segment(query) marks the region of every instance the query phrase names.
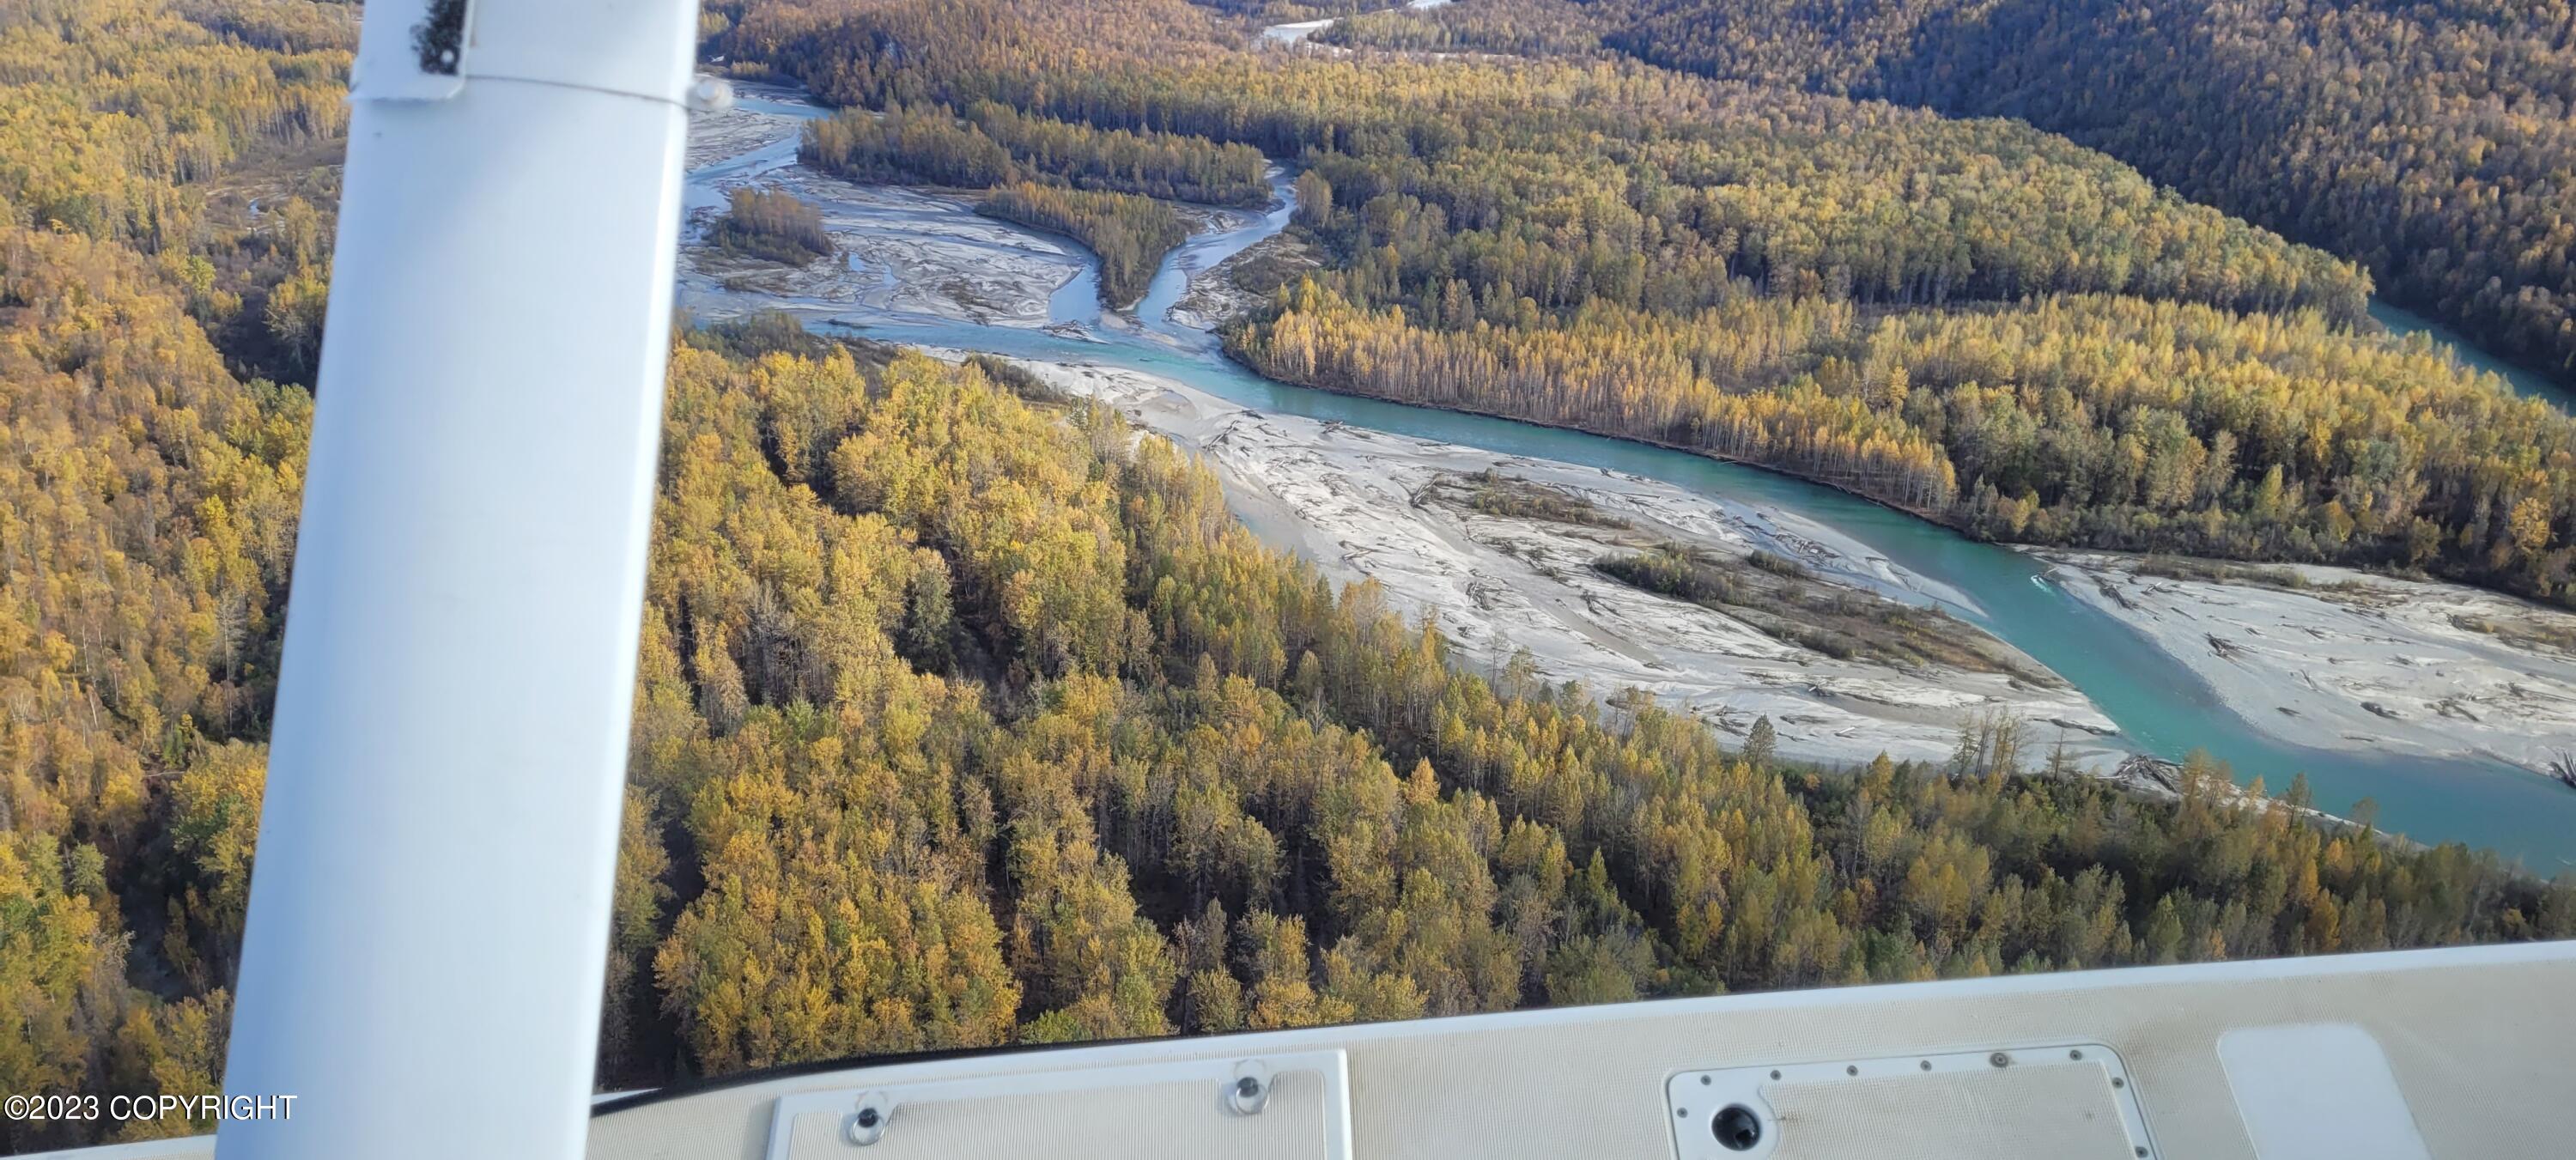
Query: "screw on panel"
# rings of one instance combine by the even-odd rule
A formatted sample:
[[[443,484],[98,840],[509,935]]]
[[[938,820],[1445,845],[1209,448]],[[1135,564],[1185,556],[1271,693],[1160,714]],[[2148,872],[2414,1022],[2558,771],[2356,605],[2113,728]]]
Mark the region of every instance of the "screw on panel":
[[[2125,1078],[2114,1076],[2111,1081],[2111,1085],[2116,1089],[2125,1087]]]
[[[1770,1079],[1776,1081],[1782,1079],[1782,1072],[1775,1069],[1768,1074]]]
[[[1933,1066],[1929,1059],[1920,1061],[1920,1069],[1927,1072],[1931,1071]]]
[[[1258,1061],[1246,1061],[1237,1066],[1236,1075],[1225,1090],[1225,1099],[1228,1107],[1238,1115],[1259,1115],[1265,1107],[1271,1088],[1269,1069]]]
[[[1847,1076],[1857,1076],[1858,1070],[1857,1065],[1847,1065],[1846,1070]]]
[[[891,1121],[893,1103],[880,1093],[871,1092],[861,1096],[856,1110],[849,1122],[846,1134],[852,1144],[863,1147],[879,1142]]]
[[[1990,1055],[1989,1061],[1992,1066],[1999,1068],[2008,1067],[2012,1061],[2008,1053],[1998,1051]]]
[[[2079,1049],[2070,1049],[2069,1054],[2070,1060],[2079,1061],[2083,1060],[2083,1052]]]
[[[1703,1074],[1700,1078],[1700,1083],[1705,1086],[1713,1084],[1713,1077]]]

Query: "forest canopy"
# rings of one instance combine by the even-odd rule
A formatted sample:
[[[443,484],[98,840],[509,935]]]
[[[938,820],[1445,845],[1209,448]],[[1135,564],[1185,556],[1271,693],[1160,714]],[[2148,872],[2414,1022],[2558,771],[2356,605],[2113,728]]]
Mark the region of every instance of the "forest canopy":
[[[2182,803],[2151,803],[2095,780],[2047,775],[2035,744],[2006,722],[1969,728],[1955,762],[1827,774],[1784,765],[1649,701],[1452,667],[1437,628],[1402,622],[1368,584],[1341,590],[1234,524],[1211,474],[1094,404],[1025,403],[1010,384],[914,356],[733,359],[680,352],[638,700],[636,782],[649,814],[684,826],[703,891],[625,896],[627,1043],[675,1033],[693,1065],[716,1071],[877,1050],[1287,1026],[1733,989],[2270,954],[2534,933],[2576,920],[2574,887],[2544,888],[2457,848],[2415,853],[2297,819],[2301,788],[2266,810],[2225,804],[2218,770],[2190,765]],[[769,528],[755,552],[727,528]]]
[[[780,1063],[921,1048],[1274,1027],[1757,988],[2550,937],[2576,934],[2576,880],[2547,884],[2464,847],[2414,848],[2306,818],[2303,788],[2244,809],[2207,762],[2186,765],[2177,802],[2074,776],[2012,721],[1967,722],[1951,762],[1812,770],[1634,693],[1547,685],[1524,663],[1464,671],[1438,630],[1251,538],[1204,467],[991,361],[955,367],[758,318],[684,333],[672,357],[598,1074],[616,1088]],[[2027,128],[1709,80],[1615,60],[1358,63],[1238,52],[1236,29],[1174,0],[719,3],[716,48],[845,102],[918,110],[939,138],[991,142],[993,209],[1137,254],[1103,285],[1137,291],[1176,226],[1159,182],[1242,185],[1275,158],[1298,165],[1302,228],[1336,267],[1286,292],[1236,345],[1291,372],[1483,409],[1569,407],[1662,439],[1734,438],[1824,477],[2027,536],[2196,535],[2270,555],[2431,542],[2429,563],[2541,589],[2569,524],[2563,422],[2354,328],[2370,280],[2354,266],[2171,196],[2115,162]],[[219,1089],[251,867],[327,285],[353,10],[307,0],[39,0],[0,17],[0,689],[0,1089],[105,1094]],[[98,1125],[8,1121],[0,1149],[89,1143]],[[782,204],[762,233],[812,237]]]
[[[823,225],[819,211],[790,193],[745,187],[729,194],[728,210],[712,223],[706,233],[707,244],[729,252],[799,266],[834,253],[835,246]]]
[[[2568,384],[2576,380],[2576,222],[2566,211],[2576,169],[2576,55],[2565,3],[2261,0],[1477,0],[1456,10],[1354,21],[1344,37],[1394,47],[1576,52],[1598,44],[1712,76],[1918,105],[1960,115],[2016,117],[2114,155],[2191,197],[2360,262],[2398,303],[2451,322],[2475,340]],[[1558,30],[1543,43],[1523,30]]]
[[[1564,324],[1426,326],[1398,307],[1366,312],[1310,282],[1269,317],[1234,334],[1230,348],[1263,374],[1292,383],[1509,416],[1700,451],[1811,477],[1996,539],[2245,559],[2322,561],[2434,572],[2565,599],[2573,551],[2552,530],[2570,509],[2576,423],[2542,401],[2515,398],[2428,351],[2339,334],[2315,315],[2241,316],[2204,307],[2096,296],[2051,298],[2019,311],[1926,311],[1876,317],[1820,301],[1749,298],[1679,318],[1594,306]]]
[[[1025,116],[993,102],[977,102],[961,117],[944,106],[908,107],[895,103],[880,113],[848,112],[808,125],[798,153],[803,162],[859,182],[900,182],[978,188],[1025,182],[1048,183],[1169,200],[1256,208],[1269,204],[1268,161],[1255,149],[1185,135],[1095,130],[1080,124]]]
[[[1189,227],[1169,205],[1141,196],[1109,192],[1059,190],[1026,182],[994,190],[976,205],[977,213],[1073,237],[1099,258],[1100,298],[1117,308],[1133,305],[1146,293],[1164,255],[1189,237]]]

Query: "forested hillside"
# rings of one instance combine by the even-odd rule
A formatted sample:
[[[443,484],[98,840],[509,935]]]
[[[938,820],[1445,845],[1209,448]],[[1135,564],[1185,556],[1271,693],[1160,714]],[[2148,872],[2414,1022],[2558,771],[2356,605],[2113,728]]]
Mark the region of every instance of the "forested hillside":
[[[1256,542],[1228,516],[1214,476],[1102,411],[1064,404],[1009,373],[829,344],[774,317],[685,334],[673,358],[599,1075],[619,1088],[778,1062],[941,1046],[1262,1027],[1747,988],[2576,934],[2576,880],[2547,886],[2459,847],[2420,851],[2306,823],[2293,808],[2238,809],[2196,765],[2177,804],[2070,777],[2007,722],[1969,723],[1952,763],[1819,772],[1774,761],[1761,726],[1739,747],[1645,699],[1451,667],[1442,636]],[[1282,299],[1267,342],[1310,322],[1391,343],[1459,342],[1458,360],[1552,339],[1589,361],[1652,359],[1691,388],[1778,411],[1812,405],[1916,460],[2049,488],[2086,455],[2137,466],[2087,476],[2104,500],[2048,491],[2026,523],[2161,511],[2183,493],[2275,513],[2349,494],[2318,465],[2389,464],[2374,511],[2527,489],[2542,533],[2563,516],[2564,463],[2534,456],[2504,471],[2474,456],[2524,417],[2386,351],[2337,344],[2367,282],[2347,265],[2162,195],[2120,167],[2027,130],[1686,79],[1628,63],[1376,69],[1252,58],[1197,10],[1164,1],[832,3],[720,12],[731,51],[798,71],[831,97],[869,96],[1249,146],[1308,164],[1307,230],[1347,267]],[[308,432],[352,11],[304,0],[83,0],[0,12],[0,690],[0,1091],[200,1094],[219,1086]],[[2444,419],[2425,444],[2351,442],[2343,416],[2407,406]],[[86,1142],[101,1125],[4,1122],[0,1149]],[[811,235],[778,205],[753,235]],[[1031,185],[1048,199],[1134,196]]]
[[[256,817],[283,599],[299,506],[311,400],[304,387],[269,381],[307,375],[319,340],[334,176],[302,167],[339,137],[354,11],[306,3],[211,4],[183,14],[156,0],[31,1],[0,8],[0,476],[0,756],[0,1089],[31,1094],[217,1090]],[[0,1145],[15,1150],[83,1139],[95,1126],[12,1123],[0,1124]]]
[[[1796,84],[1970,114],[2015,116],[2110,152],[2191,197],[2363,262],[2396,301],[2451,321],[2479,341],[2567,382],[2576,382],[2576,222],[2567,209],[2576,181],[2576,13],[2562,0],[2367,0],[2351,4],[2301,0],[1585,0],[1611,44],[1652,60],[1722,76]],[[1499,6],[1554,12],[1564,0],[1494,0]]]

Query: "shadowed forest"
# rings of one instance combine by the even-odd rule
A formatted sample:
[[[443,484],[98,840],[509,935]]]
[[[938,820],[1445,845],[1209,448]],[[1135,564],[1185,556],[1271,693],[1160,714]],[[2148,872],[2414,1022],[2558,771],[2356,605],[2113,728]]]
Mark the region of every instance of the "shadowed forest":
[[[2482,344],[2565,382],[2576,381],[2576,268],[2568,258],[2576,227],[2564,210],[2576,163],[2576,12],[2558,0],[2368,0],[2352,4],[2299,0],[1482,0],[1435,9],[1371,12],[1318,34],[1319,42],[1408,52],[1594,56],[1615,52],[1720,78],[1933,108],[1957,116],[2010,116],[2108,153],[2189,197],[2359,262],[2399,304],[2449,321]]]

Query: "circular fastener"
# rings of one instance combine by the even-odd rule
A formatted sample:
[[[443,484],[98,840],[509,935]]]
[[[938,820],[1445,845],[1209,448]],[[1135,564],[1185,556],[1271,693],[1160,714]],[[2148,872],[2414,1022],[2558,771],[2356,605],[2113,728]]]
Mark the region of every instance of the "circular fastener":
[[[1735,1104],[1724,1108],[1712,1118],[1711,1131],[1719,1144],[1730,1151],[1748,1151],[1760,1143],[1764,1133],[1764,1124],[1759,1115],[1745,1105]]]
[[[2149,1155],[2149,1150],[2144,1146],[2136,1146],[2133,1153],[2142,1160]]]
[[[1919,1065],[1921,1070],[1927,1072],[1931,1071],[1933,1066],[1929,1060],[1922,1060]]]
[[[1847,1065],[1846,1070],[1847,1076],[1857,1076],[1858,1072],[1857,1065]]]
[[[1774,1069],[1769,1074],[1770,1079],[1776,1081],[1782,1079],[1782,1071]]]
[[[2114,1076],[2111,1081],[2111,1085],[2116,1089],[2125,1087],[2125,1078]]]
[[[2083,1058],[2083,1052],[2079,1049],[2070,1049],[2069,1054],[2069,1059],[2075,1061],[2081,1061]]]
[[[846,1136],[852,1144],[862,1147],[872,1145],[881,1140],[891,1120],[894,1109],[894,1102],[883,1093],[870,1092],[862,1095],[846,1126]]]
[[[1247,1060],[1237,1065],[1234,1076],[1225,1089],[1226,1106],[1238,1115],[1259,1115],[1265,1107],[1272,1087],[1272,1076],[1267,1066],[1256,1060]]]
[[[1700,1077],[1700,1083],[1704,1086],[1710,1085],[1714,1082],[1711,1076],[1704,1075]]]
[[[1998,1051],[1990,1055],[1989,1061],[1992,1066],[1999,1068],[2008,1067],[2012,1061],[2008,1053]]]

